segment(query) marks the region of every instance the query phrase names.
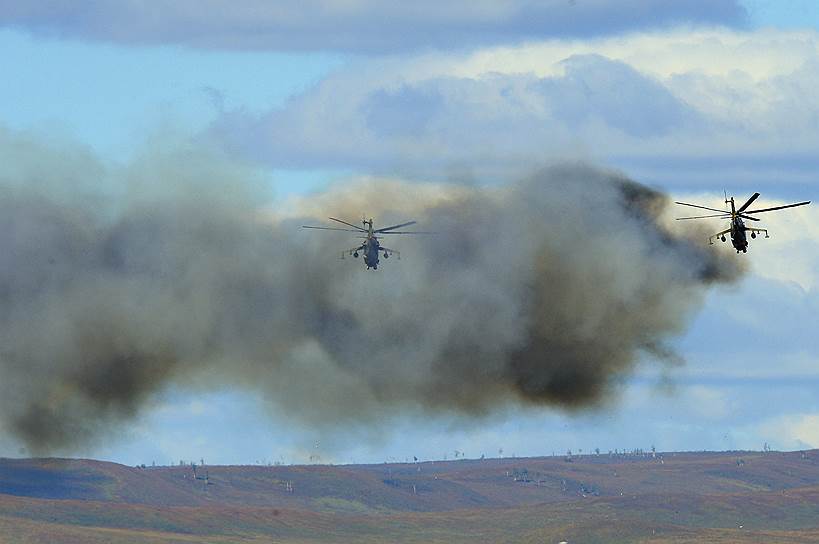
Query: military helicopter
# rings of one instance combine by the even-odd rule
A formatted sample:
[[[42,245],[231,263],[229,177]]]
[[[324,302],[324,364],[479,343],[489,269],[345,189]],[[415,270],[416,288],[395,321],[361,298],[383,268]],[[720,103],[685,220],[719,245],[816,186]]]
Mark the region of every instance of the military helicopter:
[[[368,270],[378,270],[379,252],[383,252],[384,260],[395,254],[400,260],[400,252],[391,249],[381,245],[376,235],[405,234],[433,234],[428,232],[412,231],[396,231],[401,228],[416,224],[415,220],[379,229],[374,229],[372,217],[368,220],[362,219],[362,223],[366,228],[359,227],[351,223],[331,217],[329,219],[353,228],[344,228],[302,225],[302,228],[338,231],[353,232],[366,235],[361,237],[365,239],[364,243],[358,246],[342,252],[341,257],[344,258],[345,253],[357,258],[359,257],[359,252],[363,252],[363,258]]]
[[[731,210],[720,210],[704,206],[680,202],[674,203],[681,205],[717,212],[717,214],[677,218],[677,220],[683,220],[711,218],[731,219],[730,227],[709,237],[709,244],[713,245],[714,239],[719,238],[722,242],[726,241],[725,234],[729,234],[734,248],[739,252],[747,253],[748,242],[746,233],[750,232],[751,238],[756,238],[757,234],[765,233],[765,239],[770,237],[766,229],[746,227],[743,220],[759,221],[759,219],[750,215],[811,204],[809,201],[762,209],[752,210],[747,209],[760,195],[757,191],[740,207],[736,209],[733,196],[729,199],[725,195],[725,205],[730,204]]]

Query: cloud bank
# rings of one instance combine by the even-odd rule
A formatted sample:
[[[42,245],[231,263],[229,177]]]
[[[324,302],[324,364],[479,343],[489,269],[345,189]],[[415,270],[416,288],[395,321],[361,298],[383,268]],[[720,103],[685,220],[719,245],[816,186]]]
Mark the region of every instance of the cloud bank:
[[[673,358],[665,342],[683,331],[709,285],[738,278],[737,261],[663,226],[666,197],[620,175],[581,164],[558,165],[495,189],[368,180],[308,198],[287,209],[266,208],[270,199],[258,174],[202,148],[154,149],[125,167],[107,167],[81,151],[58,149],[4,134],[1,148],[16,158],[0,169],[0,370],[0,424],[35,452],[81,445],[139,413],[146,401],[169,384],[193,388],[245,387],[260,390],[281,413],[315,428],[384,424],[396,414],[483,416],[509,404],[552,406],[573,410],[603,403],[642,355],[658,360]],[[356,240],[298,229],[302,222],[333,214],[355,220],[363,205],[382,223],[412,217],[439,234],[430,238],[397,237],[388,243],[405,256],[367,274],[360,262],[336,257]]]
[[[130,44],[169,44],[212,49],[251,49],[285,51],[338,51],[375,54],[428,48],[447,49],[523,41],[559,36],[595,36],[630,30],[686,24],[726,25],[737,26],[746,24],[747,14],[736,0],[696,0],[684,2],[669,0],[625,0],[615,3],[602,0],[552,0],[533,2],[521,0],[436,2],[425,0],[410,3],[369,0],[346,2],[334,0],[281,1],[273,3],[262,0],[221,1],[157,0],[148,4],[137,1],[98,0],[93,1],[35,0],[27,2],[0,2],[0,25],[27,29],[39,34]]]
[[[281,107],[257,116],[240,110],[224,113],[211,132],[240,153],[279,167],[302,168],[330,167],[426,174],[481,164],[483,174],[494,169],[518,174],[543,160],[580,156],[609,164],[619,164],[652,179],[690,183],[692,178],[721,187],[740,176],[761,181],[811,182],[817,163],[814,151],[819,145],[819,108],[811,95],[819,83],[819,33],[770,31],[682,31],[577,41],[563,40],[481,50],[468,54],[434,54],[367,61],[345,67]]]

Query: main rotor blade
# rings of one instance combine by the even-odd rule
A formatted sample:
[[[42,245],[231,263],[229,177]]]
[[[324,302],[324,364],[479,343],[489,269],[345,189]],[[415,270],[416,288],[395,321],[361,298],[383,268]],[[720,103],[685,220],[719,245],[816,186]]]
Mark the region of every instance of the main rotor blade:
[[[366,232],[366,230],[361,227],[358,226],[339,219],[331,217],[329,217],[329,219],[337,222],[353,227],[359,231]]]
[[[408,222],[392,226],[379,229],[374,231],[376,233],[382,233],[386,231],[392,230],[403,227],[415,224],[418,223],[415,221],[410,221]]]
[[[327,230],[337,231],[354,232],[359,233],[362,231],[358,230],[348,229],[328,227],[315,226],[311,226],[303,225],[302,228],[310,229]]]
[[[430,235],[437,234],[436,232],[420,231],[399,231],[397,232],[380,232],[380,234],[387,235],[397,235],[401,234],[418,235]]]
[[[675,220],[686,220],[708,218],[715,218],[730,219],[732,215],[723,213],[724,214],[720,214],[697,216],[677,218]],[[761,220],[744,214],[736,214],[740,217],[748,220],[757,221]]]
[[[772,211],[800,206],[810,204],[810,201],[803,202],[786,205],[758,210],[749,210],[745,213],[754,214],[764,212]]]
[[[742,218],[754,221],[760,221],[760,219],[756,218],[750,216],[745,214],[739,213],[738,216]]]
[[[743,205],[736,210],[737,213],[741,213],[746,210],[748,206],[756,200],[760,195],[760,193],[756,192],[755,192]]]
[[[697,216],[688,217],[676,218],[676,220],[688,220],[692,219],[711,218],[715,218],[717,217],[722,218],[726,218],[726,219],[730,218],[730,214],[724,213],[724,212],[720,214]]]
[[[674,202],[677,204],[697,208],[723,213],[727,213],[726,210],[721,210],[703,206],[697,205],[681,202]]]

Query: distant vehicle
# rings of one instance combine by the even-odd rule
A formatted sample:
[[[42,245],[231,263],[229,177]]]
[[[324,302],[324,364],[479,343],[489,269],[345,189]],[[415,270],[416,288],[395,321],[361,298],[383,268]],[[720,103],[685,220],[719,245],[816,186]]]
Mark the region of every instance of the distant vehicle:
[[[377,235],[402,234],[406,235],[425,234],[433,234],[428,232],[412,231],[401,231],[395,230],[415,224],[415,220],[379,229],[373,229],[373,218],[361,221],[366,228],[359,227],[351,223],[331,217],[329,219],[353,228],[344,228],[302,225],[303,228],[325,230],[352,232],[363,234],[364,241],[361,245],[342,252],[342,259],[346,253],[357,259],[360,251],[363,253],[363,259],[368,269],[378,270],[379,252],[383,252],[383,258],[387,259],[394,254],[400,259],[400,252],[382,246],[379,241]]]
[[[725,234],[729,234],[733,247],[739,252],[746,253],[748,246],[747,233],[750,232],[751,238],[756,238],[757,233],[764,233],[766,238],[770,237],[766,229],[746,227],[743,220],[759,221],[759,219],[750,215],[811,204],[808,201],[768,208],[753,210],[748,210],[749,206],[761,195],[757,192],[752,195],[741,207],[735,208],[734,198],[725,198],[725,205],[730,204],[731,210],[720,210],[704,206],[675,201],[676,204],[717,212],[717,214],[677,218],[677,220],[684,220],[710,218],[730,219],[730,227],[709,237],[709,244],[714,244],[714,239],[719,238],[722,242],[726,241]]]
[[[195,463],[191,463],[191,467],[193,471],[193,476],[194,480],[198,480],[203,482],[203,491],[207,491],[207,486],[213,485],[209,478],[209,470],[203,465],[200,470],[197,474],[197,467]],[[204,469],[204,475],[202,475],[202,469]]]

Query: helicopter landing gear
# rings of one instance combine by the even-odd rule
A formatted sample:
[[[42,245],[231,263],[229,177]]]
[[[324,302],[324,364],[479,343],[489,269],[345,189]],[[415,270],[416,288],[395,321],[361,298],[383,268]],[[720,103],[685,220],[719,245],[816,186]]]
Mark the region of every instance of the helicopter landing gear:
[[[756,238],[756,233],[754,232],[751,233],[751,238],[754,239]]]
[[[724,242],[726,241],[726,239],[724,235],[722,236],[721,237],[721,241]]]
[[[354,252],[353,255],[354,258],[358,258],[359,256],[358,252]]]

